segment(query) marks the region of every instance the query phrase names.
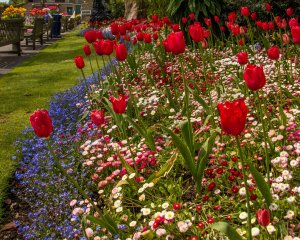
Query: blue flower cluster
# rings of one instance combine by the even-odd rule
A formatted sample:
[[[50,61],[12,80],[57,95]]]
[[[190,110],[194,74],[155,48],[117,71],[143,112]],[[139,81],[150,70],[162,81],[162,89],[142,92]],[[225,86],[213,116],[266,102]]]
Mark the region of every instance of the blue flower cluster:
[[[72,239],[79,237],[83,240],[79,221],[71,221],[72,209],[69,204],[72,199],[81,199],[77,191],[54,166],[54,162],[44,139],[35,137],[32,127],[24,130],[25,139],[17,141],[22,158],[19,163],[19,167],[15,174],[15,177],[18,183],[12,191],[22,200],[28,204],[28,222],[16,222],[19,230],[25,239],[43,239],[47,240],[56,239]],[[78,122],[87,108],[85,84],[82,82],[68,90],[51,97],[49,112],[53,123],[54,131],[51,137],[52,147],[59,158],[63,167],[78,181],[82,181],[84,174],[80,174],[79,164],[81,160],[79,155],[74,152],[78,148],[76,140],[80,137],[76,130],[80,126]],[[101,80],[105,80],[105,73],[111,72],[111,65],[109,64],[101,72]],[[97,84],[94,77],[91,76],[87,79],[90,84]],[[112,64],[116,64],[115,58]],[[80,107],[75,104],[80,103]]]

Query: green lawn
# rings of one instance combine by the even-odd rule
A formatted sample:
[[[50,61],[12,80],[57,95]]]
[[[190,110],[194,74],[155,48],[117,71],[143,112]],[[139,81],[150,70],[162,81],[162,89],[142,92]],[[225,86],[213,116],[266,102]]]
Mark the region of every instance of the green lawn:
[[[21,137],[21,133],[25,127],[29,125],[29,116],[36,108],[47,108],[50,96],[59,91],[67,89],[76,84],[78,82],[77,78],[82,75],[76,68],[73,62],[74,56],[83,54],[82,47],[85,42],[84,38],[77,36],[78,30],[68,34],[62,39],[57,41],[20,65],[4,76],[0,77],[0,170],[0,220],[3,216],[2,203],[9,187],[9,182],[18,163],[10,158],[15,154],[14,142],[17,138]],[[86,66],[85,73],[91,74],[90,68]]]

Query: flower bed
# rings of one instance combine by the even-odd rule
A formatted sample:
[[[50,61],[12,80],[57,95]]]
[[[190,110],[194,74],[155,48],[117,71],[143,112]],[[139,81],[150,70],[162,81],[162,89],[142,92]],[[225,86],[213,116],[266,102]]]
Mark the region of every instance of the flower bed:
[[[299,132],[299,102],[300,84],[298,55],[299,51],[299,28],[294,19],[289,20],[291,32],[279,17],[265,29],[263,22],[250,22],[248,8],[242,8],[241,14],[247,18],[248,26],[237,26],[235,13],[231,13],[226,24],[228,35],[221,33],[219,39],[214,36],[211,19],[204,19],[206,27],[195,21],[193,13],[182,21],[187,24],[186,40],[178,24],[172,24],[166,16],[163,20],[154,15],[151,21],[139,20],[116,22],[110,25],[114,41],[102,39],[103,35],[97,29],[82,32],[88,43],[83,49],[87,60],[80,56],[74,57],[75,65],[83,74],[83,83],[72,90],[56,97],[49,111],[36,111],[31,118],[31,123],[37,136],[22,143],[23,161],[17,175],[23,188],[23,199],[31,204],[30,223],[23,228],[25,238],[54,239],[82,237],[88,239],[263,239],[299,239],[299,155],[300,151]],[[118,64],[110,62],[111,70],[104,69],[105,81],[99,81],[97,74],[85,79],[84,70],[89,59],[101,60],[100,56],[112,54],[113,48]],[[128,54],[127,48],[120,40],[133,44],[132,53]],[[226,28],[215,18],[221,30]],[[185,46],[187,41],[191,42],[190,47]]]

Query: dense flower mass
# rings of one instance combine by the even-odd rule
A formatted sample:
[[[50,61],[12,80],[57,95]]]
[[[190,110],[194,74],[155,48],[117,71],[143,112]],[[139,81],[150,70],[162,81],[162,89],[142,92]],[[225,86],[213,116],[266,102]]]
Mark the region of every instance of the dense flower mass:
[[[99,58],[107,64],[72,89],[56,96],[50,104],[50,117],[44,112],[37,114],[33,119],[41,138],[28,134],[28,138],[20,142],[21,161],[16,176],[18,184],[14,192],[29,205],[28,210],[28,221],[17,221],[18,229],[26,239],[126,239],[227,239],[221,230],[229,227],[234,240],[240,238],[257,239],[298,239],[299,227],[299,171],[300,159],[299,106],[298,101],[300,88],[297,30],[293,19],[288,27],[290,17],[284,16],[272,18],[272,5],[266,6],[268,12],[262,22],[259,13],[255,14],[245,5],[239,13],[231,12],[226,19],[216,16],[212,19],[199,19],[200,14],[192,13],[181,18],[183,25],[173,22],[168,17],[160,18],[157,14],[147,19],[117,20],[108,21],[104,24],[94,24],[83,32],[94,32],[86,34],[85,56],[74,59],[76,67],[82,70],[83,76],[90,68],[84,65],[85,57],[97,66]],[[44,138],[51,136],[53,151],[48,152]],[[58,171],[58,166],[65,170],[65,176]]]

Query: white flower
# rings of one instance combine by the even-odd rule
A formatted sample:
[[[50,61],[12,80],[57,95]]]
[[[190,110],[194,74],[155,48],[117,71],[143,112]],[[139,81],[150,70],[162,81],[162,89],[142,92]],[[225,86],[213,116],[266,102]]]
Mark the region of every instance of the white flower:
[[[291,160],[290,163],[291,167],[293,167],[293,168],[298,166],[299,162],[296,160]]]
[[[166,202],[162,204],[162,208],[165,209],[167,209],[169,207],[169,203]]]
[[[142,187],[138,190],[138,193],[142,193],[145,189]]]
[[[165,213],[165,219],[168,220],[172,220],[174,217],[174,212],[170,211],[169,211]]]
[[[247,218],[248,214],[245,212],[243,212],[239,214],[239,217],[241,220],[245,220]]]
[[[114,207],[117,208],[121,206],[122,201],[120,200],[116,200],[114,203]]]
[[[254,226],[251,230],[252,237],[253,235],[254,237],[259,235],[260,233],[260,232],[259,228],[255,227]]]
[[[272,203],[269,207],[270,210],[272,211],[276,211],[278,209],[278,205],[274,203]]]
[[[241,196],[245,196],[246,195],[246,191],[245,187],[241,187],[243,188],[240,188],[239,193]]]
[[[86,227],[85,232],[88,238],[91,238],[94,234],[93,230],[91,228],[87,228]]]
[[[148,208],[145,208],[141,209],[141,210],[144,216],[146,216],[150,214],[151,212],[152,211]]]
[[[285,236],[283,240],[293,240],[293,237],[289,235],[287,236]]]
[[[140,201],[144,201],[145,199],[145,194],[142,194],[139,198]]]
[[[238,234],[242,236],[246,234],[246,231],[241,229],[242,228],[237,228],[236,231]]]
[[[290,204],[291,203],[295,201],[295,196],[289,196],[291,197],[287,198],[287,200]]]
[[[129,179],[131,179],[135,177],[135,173],[133,173],[129,175]]]
[[[136,221],[133,221],[129,223],[130,228],[131,227],[135,227],[137,223]]]
[[[74,199],[70,202],[70,206],[72,207],[78,202],[76,201],[78,200]]]
[[[125,181],[128,177],[128,175],[126,173],[123,177],[122,175],[122,180]]]
[[[162,236],[166,234],[166,230],[162,228],[160,228],[156,230],[156,234],[159,236]]]
[[[153,187],[154,185],[153,181],[152,183],[151,181],[148,185],[149,188]]]
[[[276,231],[275,227],[271,224],[270,224],[266,227],[267,229],[267,231],[271,234],[275,232]]]
[[[117,214],[118,213],[123,211],[123,207],[118,207],[116,210]]]

